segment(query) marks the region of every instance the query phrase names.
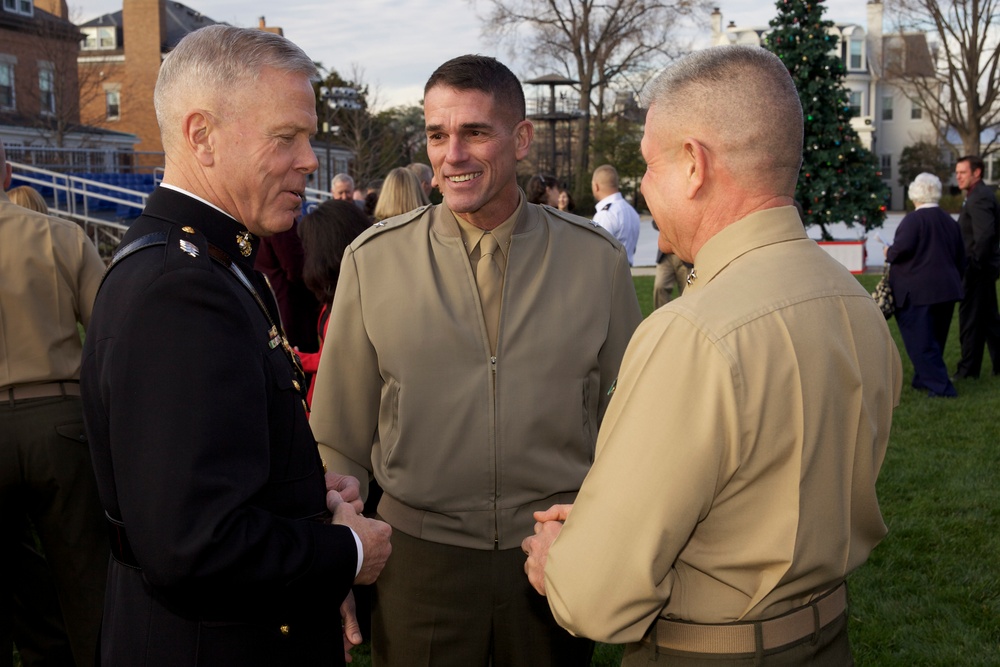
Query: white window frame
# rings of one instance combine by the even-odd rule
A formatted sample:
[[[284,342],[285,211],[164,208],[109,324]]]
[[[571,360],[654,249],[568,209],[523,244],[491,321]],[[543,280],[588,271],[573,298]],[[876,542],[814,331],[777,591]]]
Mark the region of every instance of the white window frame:
[[[882,107],[880,116],[882,121],[892,121],[894,118],[894,114],[893,95],[882,95]]]
[[[105,98],[106,121],[116,121],[121,119],[121,92],[119,84],[112,84],[104,86]],[[112,95],[116,101],[114,108],[118,111],[113,116],[111,112],[112,106],[109,101]]]
[[[30,17],[34,17],[34,9],[33,0],[3,0],[2,7],[3,11]]]
[[[852,90],[848,90],[848,104],[855,117],[860,117],[864,115],[864,94],[862,91]],[[856,106],[852,103],[856,96],[858,103]]]
[[[10,78],[11,101],[9,105],[0,103],[0,109],[5,111],[16,110],[17,106],[16,73],[16,67],[17,61],[16,57],[5,54],[0,54],[0,66],[8,70]]]
[[[38,79],[39,101],[40,113],[43,115],[55,115],[57,102],[56,97],[56,92],[55,69],[52,63],[47,61],[38,61]],[[46,73],[48,74],[51,87],[47,91],[43,85]],[[48,105],[46,105],[46,99],[48,99]]]

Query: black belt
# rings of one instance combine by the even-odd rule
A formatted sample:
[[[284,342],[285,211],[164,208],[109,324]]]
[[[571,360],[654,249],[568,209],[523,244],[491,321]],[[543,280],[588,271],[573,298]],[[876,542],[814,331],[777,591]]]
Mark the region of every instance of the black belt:
[[[108,533],[112,557],[121,564],[136,569],[141,569],[139,564],[132,549],[123,523],[110,517],[107,513],[105,513],[108,523]]]
[[[4,390],[10,403],[22,400],[57,397],[73,396],[80,397],[80,387],[78,381],[59,381],[46,383],[14,386]]]

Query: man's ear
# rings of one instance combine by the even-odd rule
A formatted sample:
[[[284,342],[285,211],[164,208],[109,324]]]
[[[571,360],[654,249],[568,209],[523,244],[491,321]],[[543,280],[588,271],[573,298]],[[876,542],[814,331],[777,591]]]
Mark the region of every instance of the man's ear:
[[[516,159],[521,160],[525,158],[529,151],[531,142],[533,138],[534,130],[533,124],[527,120],[522,120],[515,126],[514,131],[516,146]]]
[[[4,163],[4,173],[1,180],[2,180],[2,191],[5,191],[9,189],[12,181],[12,165],[8,163]]]
[[[687,180],[686,195],[689,199],[694,199],[704,184],[707,176],[708,162],[708,155],[704,146],[697,140],[693,138],[686,138],[683,143],[683,156],[685,160],[685,175]]]
[[[215,119],[210,112],[203,110],[194,110],[189,112],[184,116],[182,129],[184,142],[192,154],[203,166],[210,166],[214,163],[215,143],[217,136],[217,131]]]

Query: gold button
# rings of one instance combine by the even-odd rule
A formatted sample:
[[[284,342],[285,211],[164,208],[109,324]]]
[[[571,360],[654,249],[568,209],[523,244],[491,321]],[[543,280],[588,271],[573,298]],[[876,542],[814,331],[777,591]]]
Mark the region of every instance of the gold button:
[[[195,231],[192,227],[188,226],[184,226],[183,228],[182,226],[182,231],[186,233],[191,234],[195,233]]]
[[[301,391],[301,386],[297,380],[293,380],[293,387],[294,387],[296,391]]]
[[[279,629],[280,629],[281,634],[286,636],[290,633],[290,629],[289,625],[281,625]]]

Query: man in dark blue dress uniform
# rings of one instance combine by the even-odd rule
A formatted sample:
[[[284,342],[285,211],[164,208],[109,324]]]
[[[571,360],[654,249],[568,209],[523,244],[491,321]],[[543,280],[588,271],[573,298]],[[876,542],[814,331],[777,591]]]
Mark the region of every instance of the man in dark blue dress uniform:
[[[112,549],[100,650],[104,665],[343,665],[344,647],[361,641],[350,614],[342,639],[339,609],[353,582],[370,583],[377,577],[390,551],[388,525],[361,517],[356,479],[324,472],[304,410],[301,373],[282,330],[273,297],[261,275],[252,271],[259,238],[288,229],[300,208],[307,176],[318,166],[309,141],[316,128],[312,60],[284,38],[261,31],[214,25],[188,35],[164,61],[156,86],[155,103],[166,155],[165,178],[125,237],[99,293],[84,352],[82,388],[87,426],[101,498],[109,522]]]

